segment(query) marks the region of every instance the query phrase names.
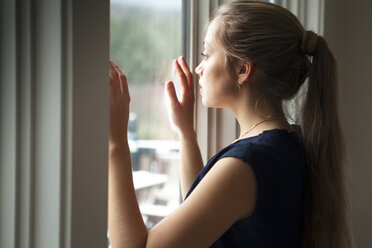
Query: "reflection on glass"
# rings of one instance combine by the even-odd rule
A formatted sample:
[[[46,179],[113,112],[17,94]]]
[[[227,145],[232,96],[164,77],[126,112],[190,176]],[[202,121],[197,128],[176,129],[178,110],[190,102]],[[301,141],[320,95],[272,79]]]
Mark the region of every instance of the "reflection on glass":
[[[178,161],[179,153],[179,145],[176,134],[171,128],[164,100],[165,96],[164,87],[167,80],[174,79],[174,71],[172,67],[172,60],[181,54],[181,39],[182,35],[181,24],[181,0],[111,0],[111,40],[110,57],[117,64],[127,76],[131,98],[131,111],[128,130],[128,134],[133,170],[133,174],[137,197],[146,226],[150,228],[177,207],[179,203]]]

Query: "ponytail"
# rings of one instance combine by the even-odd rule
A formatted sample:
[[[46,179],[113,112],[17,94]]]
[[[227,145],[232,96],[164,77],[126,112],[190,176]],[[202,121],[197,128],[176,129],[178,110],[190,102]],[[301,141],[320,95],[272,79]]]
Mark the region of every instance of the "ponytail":
[[[300,123],[302,127],[302,142],[307,163],[307,172],[305,178],[305,189],[303,207],[304,220],[302,234],[302,248],[318,248],[327,247],[348,248],[353,246],[350,231],[350,206],[348,192],[348,182],[344,143],[338,116],[337,105],[337,67],[335,58],[330,51],[324,38],[319,36],[312,32],[306,31],[303,37],[302,51],[309,55],[309,77],[307,93],[300,118]]]
[[[337,83],[336,62],[324,39],[313,32],[305,30],[294,14],[282,7],[268,2],[243,0],[232,2],[224,5],[217,10],[212,20],[218,22],[218,28],[215,33],[216,39],[223,48],[227,58],[227,63],[233,67],[240,62],[250,61],[254,66],[253,73],[247,86],[250,93],[250,101],[259,113],[268,106],[272,108],[277,115],[286,116],[280,103],[286,100],[292,100],[297,94],[302,100],[302,85],[308,77],[307,93],[304,101],[301,105],[302,109],[296,124],[300,124],[301,128],[299,135],[302,144],[307,165],[307,172],[305,176],[305,187],[303,207],[302,248],[349,248],[353,245],[350,229],[350,208],[348,188],[348,173],[346,165],[344,144],[337,109]]]

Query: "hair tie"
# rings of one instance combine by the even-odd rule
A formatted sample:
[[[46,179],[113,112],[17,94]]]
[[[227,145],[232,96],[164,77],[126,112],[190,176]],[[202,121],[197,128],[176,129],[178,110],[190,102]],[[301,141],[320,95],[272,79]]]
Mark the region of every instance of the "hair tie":
[[[313,55],[315,51],[317,45],[318,39],[318,35],[312,31],[305,31],[303,34],[301,48],[301,53],[309,55]]]

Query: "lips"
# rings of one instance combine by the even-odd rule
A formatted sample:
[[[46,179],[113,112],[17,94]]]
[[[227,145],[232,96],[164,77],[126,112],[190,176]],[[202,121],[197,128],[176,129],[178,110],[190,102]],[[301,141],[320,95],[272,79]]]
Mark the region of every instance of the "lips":
[[[199,80],[200,92],[201,95],[203,92],[203,86],[201,80]]]
[[[200,81],[199,82],[200,90],[200,94],[204,93],[203,92],[203,87]]]

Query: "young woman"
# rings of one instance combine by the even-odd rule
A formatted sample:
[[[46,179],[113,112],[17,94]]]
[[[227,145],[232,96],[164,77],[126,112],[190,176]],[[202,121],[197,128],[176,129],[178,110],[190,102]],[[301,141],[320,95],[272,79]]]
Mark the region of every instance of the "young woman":
[[[336,89],[336,63],[323,37],[304,29],[294,15],[280,6],[258,1],[238,1],[220,7],[210,22],[204,42],[203,60],[195,70],[198,75],[203,104],[208,107],[231,109],[239,123],[241,132],[238,139],[218,153],[204,167],[202,162],[193,127],[194,87],[191,73],[183,57],[174,62],[181,82],[182,96],[178,101],[172,81],[166,84],[171,103],[173,121],[179,129],[181,146],[180,164],[181,174],[181,190],[185,200],[176,211],[148,231],[143,223],[136,198],[132,178],[130,155],[127,139],[127,128],[130,98],[125,76],[115,64],[111,62],[109,181],[109,230],[112,247],[250,247],[351,247],[351,241],[348,226],[346,183],[342,137],[337,114]],[[291,125],[287,122],[282,105],[283,100],[293,99],[306,79],[308,78],[307,90],[297,125]]]

